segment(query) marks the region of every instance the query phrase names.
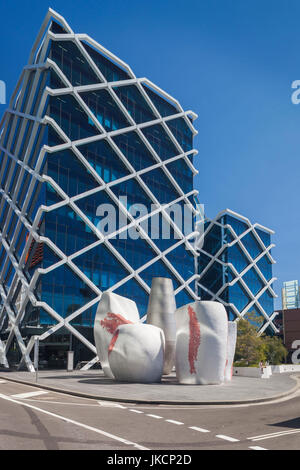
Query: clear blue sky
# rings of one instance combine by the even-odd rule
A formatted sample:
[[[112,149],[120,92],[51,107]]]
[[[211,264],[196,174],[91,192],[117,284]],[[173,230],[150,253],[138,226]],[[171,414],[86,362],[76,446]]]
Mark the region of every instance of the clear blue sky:
[[[60,0],[18,1],[8,2],[0,0],[1,27],[0,32],[0,79],[6,82],[9,97],[25,62],[40,25],[49,6],[64,16],[75,31],[87,33],[129,64],[138,76],[145,76],[177,98],[185,109],[191,109],[199,115],[196,126],[199,131],[195,145],[199,152],[196,163],[199,173],[195,181],[201,202],[205,204],[207,215],[212,217],[220,210],[227,207],[275,230],[273,255],[277,261],[273,273],[279,278],[274,287],[279,295],[283,280],[300,279],[300,225],[299,206],[300,164],[300,107],[291,103],[291,82],[300,78],[300,1],[296,0],[118,0],[111,1],[91,0],[80,1]],[[5,106],[0,105],[0,114],[4,111]]]

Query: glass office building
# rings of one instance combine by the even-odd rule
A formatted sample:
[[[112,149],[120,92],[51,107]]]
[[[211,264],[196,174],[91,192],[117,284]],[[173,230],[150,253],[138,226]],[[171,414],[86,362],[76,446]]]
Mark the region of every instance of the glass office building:
[[[152,277],[163,276],[172,278],[178,307],[197,298],[195,291],[195,261],[197,254],[191,243],[194,235],[193,219],[197,213],[193,180],[195,174],[193,138],[196,133],[193,122],[196,116],[193,112],[183,110],[180,103],[148,80],[137,78],[129,66],[85,34],[75,34],[65,20],[53,10],[49,10],[30,55],[29,63],[24,69],[1,123],[0,154],[0,291],[2,302],[0,313],[0,362],[6,365],[16,364],[33,370],[32,351],[35,335],[40,338],[40,362],[47,367],[65,366],[66,349],[75,349],[75,363],[86,361],[85,368],[91,367],[97,360],[93,337],[93,324],[97,306],[102,292],[108,289],[136,301],[143,320],[145,316]],[[174,205],[188,215],[180,225],[172,210]],[[101,223],[108,210],[117,215],[106,227]],[[167,226],[170,236],[160,235]]]
[[[271,320],[274,310],[274,298],[277,297],[273,289],[273,283],[276,279],[272,274],[272,267],[275,262],[272,256],[271,250],[274,246],[271,242],[271,236],[274,232],[258,224],[253,224],[246,218],[228,209],[219,213],[215,219],[211,220],[206,219],[202,246],[199,250],[200,254],[198,264],[199,279],[197,283],[198,287],[198,293],[202,300],[215,300],[224,304],[230,321],[236,318],[247,318],[255,323],[260,334],[264,332],[275,333],[277,329]]]
[[[294,280],[292,281],[288,281],[283,283],[282,294],[282,310],[291,309],[295,309],[300,308],[300,296],[299,285],[298,280]]]

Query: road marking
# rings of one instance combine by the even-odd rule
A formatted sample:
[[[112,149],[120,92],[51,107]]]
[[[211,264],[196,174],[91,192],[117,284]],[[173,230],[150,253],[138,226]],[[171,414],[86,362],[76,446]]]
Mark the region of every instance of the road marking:
[[[3,384],[8,382],[5,380],[0,380],[0,384]]]
[[[274,438],[278,437],[282,437],[288,435],[300,433],[300,429],[298,429],[294,430],[284,431],[272,433],[248,438],[249,440],[256,441]]]
[[[156,419],[162,419],[162,417],[157,415],[152,414],[149,414],[145,415],[153,418]]]
[[[0,394],[0,398],[20,405],[24,407],[30,408],[47,415],[78,426],[88,430],[105,436],[109,438],[123,443],[124,444],[132,446],[140,450],[150,450],[150,449],[140,445],[137,443],[129,441],[120,437],[107,432],[100,429],[89,426],[77,421],[72,420],[61,415],[55,414],[27,403],[22,402],[14,399],[6,395]]]
[[[256,450],[267,450],[267,449],[257,446],[252,446],[248,448],[251,448],[249,449]]]
[[[98,400],[98,404],[103,407],[116,408],[125,408],[127,407],[123,407],[123,406],[116,403],[113,403],[109,401],[104,401]],[[85,404],[84,405],[85,407]]]
[[[209,430],[201,428],[194,426],[189,427],[190,429],[195,430],[199,432],[206,433],[210,432]]]
[[[143,414],[144,412],[139,410],[131,409],[129,409],[129,411],[140,414]]]
[[[17,394],[11,395],[11,397],[16,398],[22,399],[25,398],[30,398],[36,396],[44,395],[50,393],[47,391],[34,391],[36,392],[32,392]]]
[[[98,407],[99,409],[99,404],[80,403],[72,402],[54,401],[50,399],[48,400],[41,400],[35,399],[33,400],[29,400],[27,401],[32,401],[35,403],[41,403],[45,404],[45,403],[62,405],[65,406],[67,405],[72,406],[77,406],[94,407]]]
[[[239,439],[234,438],[224,435],[216,435],[217,438],[225,440],[232,442],[239,442]]]
[[[184,423],[174,420],[168,419],[165,421],[167,422],[178,425],[184,425]]]

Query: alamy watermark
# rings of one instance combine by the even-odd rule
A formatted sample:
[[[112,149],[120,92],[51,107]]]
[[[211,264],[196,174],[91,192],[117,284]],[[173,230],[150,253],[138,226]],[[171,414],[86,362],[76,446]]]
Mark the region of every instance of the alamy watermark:
[[[295,350],[292,355],[291,359],[293,364],[298,365],[300,364],[300,340],[296,340],[292,343],[291,347],[294,351],[295,348]]]
[[[6,85],[4,81],[0,80],[0,104],[6,104]]]
[[[298,105],[300,102],[300,80],[294,80],[292,83],[291,88],[295,90],[292,94],[291,96],[291,100],[293,104]]]
[[[152,240],[162,239],[167,240],[173,239],[178,241],[184,237],[188,237],[192,247],[196,249],[201,248],[203,244],[204,222],[204,206],[201,204],[196,204],[194,213],[190,204],[185,204],[175,203],[171,205],[166,205],[152,204],[148,206],[141,203],[129,204],[127,196],[121,196],[118,201],[118,205],[107,203],[98,205],[96,212],[97,228],[105,237],[123,239],[128,239],[135,240],[148,237]],[[120,209],[125,207],[134,221],[130,221],[126,213]],[[193,233],[193,237],[189,236]]]

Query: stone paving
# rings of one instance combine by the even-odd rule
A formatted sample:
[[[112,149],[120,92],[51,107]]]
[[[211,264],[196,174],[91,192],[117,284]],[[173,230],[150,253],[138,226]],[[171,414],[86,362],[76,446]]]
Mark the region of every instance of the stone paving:
[[[173,404],[231,404],[269,401],[294,392],[300,382],[300,374],[298,383],[297,374],[274,374],[268,379],[244,377],[233,377],[232,381],[223,385],[182,385],[177,382],[175,374],[164,376],[161,383],[155,384],[141,384],[116,382],[105,377],[101,370],[74,371],[68,372],[63,370],[39,371],[36,383],[36,374],[23,371],[5,371],[3,368],[0,372],[0,379],[12,380],[62,392],[102,400],[112,400],[120,402]]]

